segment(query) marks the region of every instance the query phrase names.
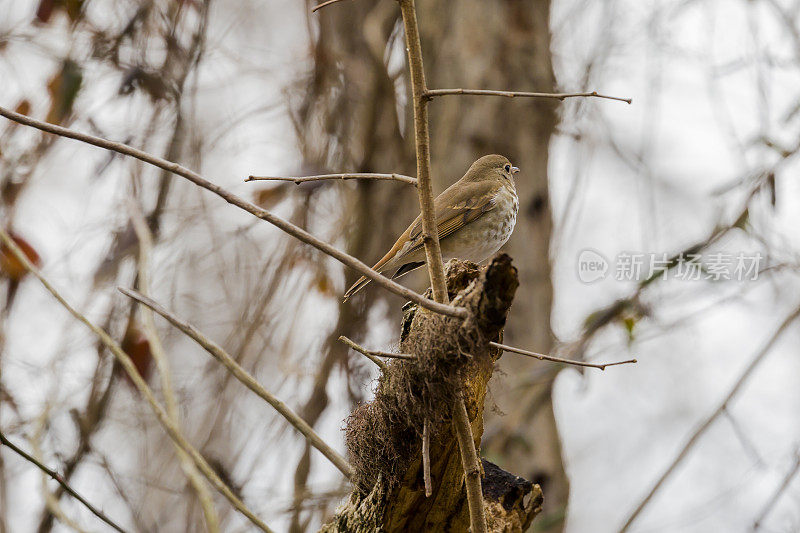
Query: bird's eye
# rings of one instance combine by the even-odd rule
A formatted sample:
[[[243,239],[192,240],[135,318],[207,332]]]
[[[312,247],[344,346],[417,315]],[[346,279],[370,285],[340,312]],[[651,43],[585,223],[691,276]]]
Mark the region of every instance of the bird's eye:
[[[511,168],[509,164],[507,164],[504,166],[504,170],[507,172],[510,172]]]

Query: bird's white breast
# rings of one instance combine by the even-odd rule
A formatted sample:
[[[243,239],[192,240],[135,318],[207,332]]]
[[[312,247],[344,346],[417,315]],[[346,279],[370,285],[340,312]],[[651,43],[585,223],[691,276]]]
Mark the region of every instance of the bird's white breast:
[[[442,250],[445,260],[454,257],[479,263],[484,261],[497,252],[509,239],[513,231],[516,221],[519,204],[516,192],[510,187],[502,187],[493,200],[494,207],[485,214],[474,221],[450,238],[445,239],[442,243]]]

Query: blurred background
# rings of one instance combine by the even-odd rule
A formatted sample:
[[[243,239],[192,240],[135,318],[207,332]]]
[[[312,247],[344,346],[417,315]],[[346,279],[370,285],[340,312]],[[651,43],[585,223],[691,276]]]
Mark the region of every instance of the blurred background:
[[[800,3],[795,0],[452,0],[417,0],[428,86],[535,91],[592,91],[633,98],[633,105],[601,99],[540,100],[451,95],[430,103],[435,193],[453,183],[481,154],[503,153],[522,169],[517,179],[522,213],[508,246],[521,278],[504,341],[531,350],[600,363],[637,357],[638,364],[582,372],[506,353],[492,382],[481,452],[507,470],[543,485],[545,508],[532,527],[537,531],[647,532],[800,531],[800,480],[795,479],[800,445],[800,325],[788,319],[800,306],[800,181]],[[291,176],[342,171],[415,173],[404,44],[396,2],[353,0],[310,14],[311,3],[285,0],[225,2],[206,0],[0,0],[0,105],[47,121],[123,142],[181,163],[372,265],[413,218],[417,207],[414,188],[392,182],[243,183],[249,174]],[[70,301],[121,342],[158,394],[160,387],[136,307],[115,289],[137,284],[137,247],[131,213],[142,211],[156,241],[150,266],[151,296],[218,342],[343,453],[342,425],[350,409],[371,397],[375,367],[336,341],[341,334],[374,349],[392,349],[398,339],[401,299],[373,286],[345,305],[339,299],[355,272],[189,183],[136,161],[2,120],[0,124],[0,195],[2,223]],[[195,531],[202,529],[202,512],[163,431],[138,393],[116,369],[111,355],[2,249],[2,315],[0,325],[0,430],[59,472],[84,496],[130,530]],[[279,531],[314,531],[350,492],[339,473],[264,403],[246,390],[194,343],[158,318],[186,434],[247,505]],[[0,451],[0,532],[102,530],[106,526],[29,464],[3,447]],[[215,493],[224,531],[246,531],[250,525]],[[425,274],[406,277],[403,284],[424,291]]]

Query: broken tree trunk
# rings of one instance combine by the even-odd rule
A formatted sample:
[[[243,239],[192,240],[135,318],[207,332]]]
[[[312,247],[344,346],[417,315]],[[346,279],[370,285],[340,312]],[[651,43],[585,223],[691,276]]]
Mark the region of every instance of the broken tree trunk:
[[[351,463],[355,470],[353,493],[331,522],[321,528],[325,532],[468,531],[469,517],[459,448],[452,427],[450,408],[458,394],[463,393],[477,448],[483,432],[483,409],[488,381],[501,351],[490,348],[489,342],[500,340],[508,311],[518,284],[517,272],[507,255],[499,254],[484,268],[471,263],[452,260],[446,266],[448,292],[453,304],[470,309],[470,318],[462,320],[435,314],[410,304],[404,308],[400,351],[415,356],[415,360],[391,360],[378,380],[374,400],[355,409],[347,421],[346,438]],[[539,486],[505,471],[483,459],[482,487],[489,529],[495,532],[523,532],[541,508],[542,496]],[[430,452],[433,494],[426,498],[423,478],[421,449],[423,422],[430,420],[431,447]]]

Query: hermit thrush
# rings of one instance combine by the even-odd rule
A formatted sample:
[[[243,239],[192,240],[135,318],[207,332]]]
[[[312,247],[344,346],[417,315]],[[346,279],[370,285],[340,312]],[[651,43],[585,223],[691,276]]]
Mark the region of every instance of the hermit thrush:
[[[509,238],[514,228],[518,209],[518,200],[513,177],[519,170],[506,157],[499,155],[487,155],[474,162],[463,177],[440,194],[434,201],[434,208],[443,259],[459,258],[479,263],[493,255]],[[423,241],[421,215],[415,220],[397,240],[388,253],[374,265],[373,269],[381,273],[390,273],[392,278],[397,278],[425,264],[426,258]],[[345,301],[369,283],[369,279],[362,277],[343,295]]]

